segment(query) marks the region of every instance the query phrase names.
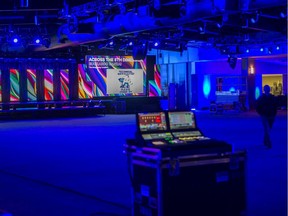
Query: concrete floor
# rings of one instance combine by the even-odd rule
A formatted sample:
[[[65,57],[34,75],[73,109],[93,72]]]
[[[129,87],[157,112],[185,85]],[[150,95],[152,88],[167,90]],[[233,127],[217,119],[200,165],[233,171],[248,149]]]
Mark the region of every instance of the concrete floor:
[[[21,120],[0,120],[0,212],[8,212],[15,216],[87,216],[108,215],[127,216],[131,215],[131,186],[128,173],[126,156],[123,152],[123,145],[128,138],[133,138],[136,127],[135,115],[131,114],[114,115],[110,115],[81,118],[73,118]],[[198,126],[206,136],[226,141],[232,144],[235,150],[247,150],[247,212],[246,216],[287,216],[287,111],[279,111],[272,133],[273,147],[268,151],[262,144],[263,133],[260,118],[255,112],[212,114],[205,111],[196,111]]]

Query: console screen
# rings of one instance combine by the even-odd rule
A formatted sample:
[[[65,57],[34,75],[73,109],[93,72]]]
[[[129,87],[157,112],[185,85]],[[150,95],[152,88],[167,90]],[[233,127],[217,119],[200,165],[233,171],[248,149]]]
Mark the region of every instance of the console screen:
[[[178,111],[180,112],[174,111],[176,112],[168,112],[168,116],[170,128],[172,130],[176,130],[191,129],[195,129],[196,127],[195,117],[193,112],[187,111]]]
[[[153,113],[138,113],[138,125],[141,132],[158,131],[163,131],[167,130],[167,126],[166,122],[165,113],[163,112],[155,112]]]

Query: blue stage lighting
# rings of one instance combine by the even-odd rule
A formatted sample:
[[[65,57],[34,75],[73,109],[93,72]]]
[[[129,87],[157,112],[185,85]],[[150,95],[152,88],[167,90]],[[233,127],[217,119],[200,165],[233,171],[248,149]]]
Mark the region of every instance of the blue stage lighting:
[[[283,10],[280,14],[280,17],[283,18],[287,17],[287,12],[283,12]]]
[[[146,47],[148,43],[148,42],[143,40],[142,42],[141,40],[142,46],[142,47]]]
[[[14,43],[18,43],[19,41],[20,40],[16,37],[14,37],[13,40]]]
[[[41,42],[39,38],[37,38],[36,40],[35,38],[35,43],[38,44]]]
[[[258,99],[260,95],[260,88],[257,86],[255,89],[255,99]]]
[[[211,90],[211,84],[210,77],[209,75],[205,75],[204,77],[203,86],[203,91],[205,98],[207,98],[208,100]]]

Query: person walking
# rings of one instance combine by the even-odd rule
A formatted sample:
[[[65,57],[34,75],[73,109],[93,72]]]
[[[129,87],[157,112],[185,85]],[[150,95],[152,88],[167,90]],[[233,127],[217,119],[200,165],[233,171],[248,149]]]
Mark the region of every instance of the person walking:
[[[277,104],[276,97],[270,93],[271,89],[269,85],[265,85],[264,88],[264,92],[256,101],[256,112],[260,115],[262,122],[264,130],[264,144],[268,149],[272,148],[272,144],[270,136],[270,132],[273,126],[277,112]]]

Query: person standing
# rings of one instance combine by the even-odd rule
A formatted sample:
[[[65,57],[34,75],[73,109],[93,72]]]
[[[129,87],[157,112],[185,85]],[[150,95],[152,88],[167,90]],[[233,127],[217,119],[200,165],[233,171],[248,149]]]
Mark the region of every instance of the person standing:
[[[256,112],[260,115],[262,122],[264,130],[264,144],[269,150],[272,146],[272,144],[270,136],[270,132],[273,126],[277,112],[277,104],[276,97],[270,93],[271,89],[269,85],[265,85],[264,88],[264,92],[256,101]]]

